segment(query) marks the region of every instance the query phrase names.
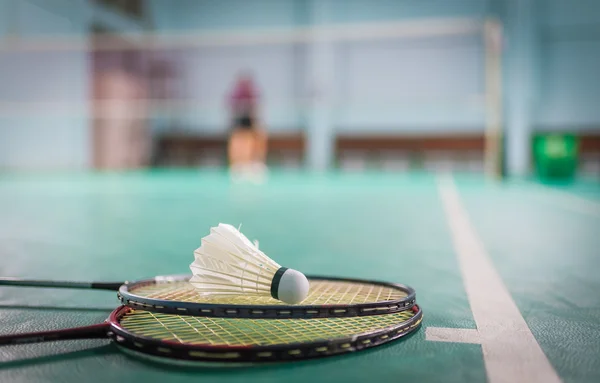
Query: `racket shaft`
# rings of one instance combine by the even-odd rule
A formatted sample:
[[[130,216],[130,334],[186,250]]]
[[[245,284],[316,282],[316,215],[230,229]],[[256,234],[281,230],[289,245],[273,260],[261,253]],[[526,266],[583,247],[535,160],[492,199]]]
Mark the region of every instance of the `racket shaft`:
[[[89,282],[67,281],[32,280],[16,278],[9,278],[5,277],[0,279],[0,286],[36,287],[59,288],[91,289],[101,289],[105,290],[118,291],[119,288],[124,282]]]
[[[10,345],[30,343],[36,343],[54,341],[84,339],[101,338],[107,338],[107,332],[110,326],[107,322],[100,324],[75,328],[49,331],[16,334],[0,335],[0,345]]]

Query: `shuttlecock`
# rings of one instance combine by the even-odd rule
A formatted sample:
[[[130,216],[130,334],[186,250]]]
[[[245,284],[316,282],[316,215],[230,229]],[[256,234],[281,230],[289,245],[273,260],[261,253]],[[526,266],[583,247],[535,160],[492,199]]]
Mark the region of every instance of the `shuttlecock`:
[[[194,251],[195,260],[190,266],[193,275],[189,282],[203,295],[266,295],[290,304],[300,303],[306,298],[309,288],[309,283],[305,275],[298,271],[281,266],[258,249],[258,243],[254,244],[234,227],[230,225],[221,223],[216,227],[211,228],[210,234],[202,239],[201,246]]]

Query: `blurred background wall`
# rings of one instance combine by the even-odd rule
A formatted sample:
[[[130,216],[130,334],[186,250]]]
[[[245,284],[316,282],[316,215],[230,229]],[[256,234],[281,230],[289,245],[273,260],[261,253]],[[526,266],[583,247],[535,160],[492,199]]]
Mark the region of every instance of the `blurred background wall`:
[[[531,139],[538,132],[556,131],[587,135],[598,133],[600,121],[600,2],[593,0],[300,0],[152,0],[142,1],[94,0],[0,0],[0,170],[84,170],[96,167],[99,147],[93,127],[103,125],[97,111],[110,106],[96,101],[113,97],[98,95],[98,77],[107,72],[135,73],[140,82],[129,84],[132,91],[114,90],[127,111],[138,110],[141,130],[149,134],[142,158],[156,158],[162,135],[177,132],[219,141],[229,128],[226,98],[240,70],[252,72],[263,96],[262,114],[269,132],[282,140],[281,148],[294,147],[293,137],[302,136],[300,164],[316,170],[336,166],[341,146],[346,145],[350,154],[367,150],[351,141],[353,137],[378,137],[389,142],[408,137],[466,137],[475,142],[485,141],[486,115],[486,55],[482,34],[468,31],[488,18],[497,18],[503,26],[502,89],[502,125],[506,135],[506,163],[509,174],[526,175],[532,168]],[[342,27],[343,34],[377,34],[373,39],[317,39],[329,29]],[[103,34],[122,35],[122,49],[108,49],[93,37]],[[464,147],[480,161],[479,143]],[[116,148],[118,140],[106,140],[108,147]],[[388,151],[403,152],[401,143]],[[141,159],[131,163],[147,164],[152,161]],[[590,161],[600,160],[595,153]]]

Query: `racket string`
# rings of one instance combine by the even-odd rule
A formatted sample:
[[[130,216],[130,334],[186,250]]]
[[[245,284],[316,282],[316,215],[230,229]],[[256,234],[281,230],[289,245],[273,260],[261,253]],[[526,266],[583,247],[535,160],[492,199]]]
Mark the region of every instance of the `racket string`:
[[[367,298],[369,297],[373,290],[375,286],[373,285],[371,285],[367,294],[364,295],[364,298],[362,302],[360,303],[367,303]],[[357,294],[358,296],[358,293]],[[356,299],[356,296],[355,297]]]
[[[339,299],[339,301],[346,301],[348,300],[344,299],[348,293],[352,290],[353,285],[348,283],[346,288]],[[361,290],[357,289],[357,293]]]

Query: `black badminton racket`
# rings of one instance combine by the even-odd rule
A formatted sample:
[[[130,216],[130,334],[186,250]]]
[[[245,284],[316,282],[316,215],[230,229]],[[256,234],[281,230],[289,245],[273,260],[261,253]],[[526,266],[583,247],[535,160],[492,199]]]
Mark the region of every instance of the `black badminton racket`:
[[[110,338],[119,346],[140,356],[158,357],[161,361],[210,362],[270,362],[323,357],[360,350],[387,343],[411,333],[421,325],[422,312],[416,304],[411,309],[393,314],[343,318],[287,319],[263,320],[259,319],[219,318],[184,316],[156,313],[122,306],[113,311],[104,323],[84,327],[42,332],[4,335],[0,336],[0,345],[12,345],[53,341],[99,338]]]
[[[286,304],[269,296],[255,295],[201,295],[188,281],[191,275],[171,275],[130,282],[87,282],[30,280],[14,278],[0,278],[0,285],[10,286],[64,288],[96,289],[118,291],[118,297],[123,305],[136,309],[171,314],[213,317],[279,319],[288,318],[319,318],[364,316],[395,313],[410,309],[415,305],[415,291],[410,287],[403,285],[376,281],[316,276],[309,276],[310,289],[307,297],[301,304],[295,305]]]

